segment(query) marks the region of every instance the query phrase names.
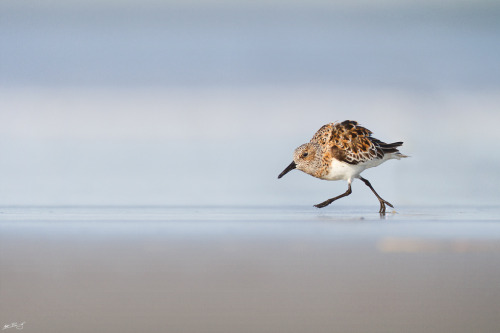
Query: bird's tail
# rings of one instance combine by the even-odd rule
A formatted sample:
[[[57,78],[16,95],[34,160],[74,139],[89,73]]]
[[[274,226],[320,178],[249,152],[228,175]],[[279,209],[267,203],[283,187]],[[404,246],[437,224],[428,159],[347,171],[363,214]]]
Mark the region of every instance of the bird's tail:
[[[398,150],[398,147],[402,146],[404,142],[396,142],[388,144],[381,141],[380,146],[384,154],[392,154],[393,157],[398,159],[402,158],[406,158],[410,156],[408,156],[403,154]]]
[[[398,159],[410,157],[410,156],[402,154],[403,153],[398,152],[394,154],[394,158],[395,157]]]

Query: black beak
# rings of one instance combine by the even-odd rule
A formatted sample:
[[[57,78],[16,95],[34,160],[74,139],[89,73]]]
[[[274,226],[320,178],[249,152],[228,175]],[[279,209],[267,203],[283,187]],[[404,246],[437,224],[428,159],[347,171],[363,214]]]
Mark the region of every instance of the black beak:
[[[281,178],[286,174],[292,170],[296,168],[296,164],[297,163],[293,162],[284,170],[279,174],[278,179]]]

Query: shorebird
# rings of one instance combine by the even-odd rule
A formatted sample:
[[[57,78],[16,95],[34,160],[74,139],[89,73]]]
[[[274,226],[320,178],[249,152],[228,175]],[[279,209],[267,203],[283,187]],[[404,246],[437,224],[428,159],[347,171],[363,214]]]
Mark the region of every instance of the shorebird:
[[[365,169],[375,167],[390,159],[398,159],[408,157],[399,152],[398,147],[402,146],[403,142],[385,143],[371,136],[371,131],[359,125],[356,121],[347,120],[340,123],[330,123],[323,126],[317,131],[311,140],[295,149],[293,162],[280,173],[277,178],[281,178],[291,170],[297,169],[317,178],[333,181],[338,180],[347,180],[348,188],[346,192],[316,205],[317,208],[323,208],[335,201],[352,193],[351,186],[353,179],[357,178],[364,182],[376,196],[380,203],[379,213],[385,214],[387,205],[393,208],[392,204],[380,197],[368,180],[360,176]]]

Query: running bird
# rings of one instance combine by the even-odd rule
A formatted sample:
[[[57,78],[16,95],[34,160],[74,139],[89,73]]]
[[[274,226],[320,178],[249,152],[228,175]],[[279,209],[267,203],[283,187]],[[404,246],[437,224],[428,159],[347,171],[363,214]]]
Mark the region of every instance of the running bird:
[[[380,197],[367,179],[360,176],[361,172],[368,168],[375,167],[390,159],[398,159],[408,157],[399,152],[398,147],[402,146],[403,142],[385,143],[371,136],[371,131],[359,125],[356,121],[348,120],[339,123],[332,123],[322,126],[309,142],[296,148],[293,162],[277,177],[280,178],[295,168],[315,177],[326,180],[347,180],[348,188],[346,192],[316,205],[317,208],[324,208],[336,200],[351,194],[351,184],[354,177],[362,180],[372,191],[381,203],[379,213],[385,214],[386,204],[393,208],[393,205]]]

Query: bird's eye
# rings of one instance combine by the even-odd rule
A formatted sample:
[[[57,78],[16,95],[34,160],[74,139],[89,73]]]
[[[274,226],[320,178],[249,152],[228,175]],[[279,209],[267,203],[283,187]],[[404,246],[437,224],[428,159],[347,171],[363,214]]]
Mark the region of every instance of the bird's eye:
[[[307,157],[308,155],[307,151],[306,153],[305,151],[302,155],[303,158]]]

